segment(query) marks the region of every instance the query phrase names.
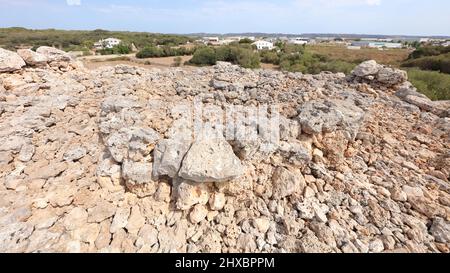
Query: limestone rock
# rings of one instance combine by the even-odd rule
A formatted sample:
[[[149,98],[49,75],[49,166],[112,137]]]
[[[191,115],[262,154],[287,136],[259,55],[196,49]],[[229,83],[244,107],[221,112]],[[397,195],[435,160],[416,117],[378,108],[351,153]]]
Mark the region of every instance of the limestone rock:
[[[162,140],[157,144],[153,153],[154,158],[153,169],[153,176],[156,177],[164,176],[168,176],[172,178],[176,177],[181,167],[182,160],[191,146],[191,142],[189,140],[177,139],[165,139],[167,140]]]
[[[302,192],[306,185],[303,176],[300,172],[287,169],[283,167],[278,167],[275,171],[272,177],[273,194],[273,198],[278,199],[284,198],[293,194],[297,192]]]
[[[24,60],[27,65],[40,67],[48,65],[47,64],[48,60],[46,56],[42,54],[38,53],[35,52],[29,49],[19,49],[17,52],[20,57]]]
[[[437,217],[433,221],[432,225],[430,229],[430,232],[433,236],[435,238],[436,242],[443,243],[447,243],[447,245],[450,241],[450,223],[447,221],[441,218]]]
[[[37,47],[36,53],[40,54],[46,57],[50,62],[59,61],[63,61],[68,62],[72,60],[72,58],[65,52],[61,50],[51,47],[46,46],[42,46],[38,48]]]
[[[0,48],[0,73],[9,72],[13,72],[19,70],[26,65],[24,61],[17,53]]]
[[[179,172],[179,176],[187,180],[198,182],[222,182],[231,180],[242,175],[244,170],[239,158],[235,155],[231,146],[223,139],[201,139],[194,142],[184,158],[181,168]]]
[[[198,204],[197,205],[196,204],[189,215],[190,219],[190,220],[193,224],[197,224],[199,223],[206,218],[208,211],[204,205]]]
[[[208,185],[201,183],[197,183],[189,181],[177,180],[174,183],[176,200],[177,200],[176,204],[178,209],[185,210],[189,209],[196,204],[200,204],[204,205],[208,203],[209,198],[209,194]]]

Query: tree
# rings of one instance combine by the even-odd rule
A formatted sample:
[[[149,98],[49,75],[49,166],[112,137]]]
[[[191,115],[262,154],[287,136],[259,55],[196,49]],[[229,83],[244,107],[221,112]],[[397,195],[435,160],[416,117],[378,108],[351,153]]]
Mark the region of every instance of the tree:
[[[248,38],[244,38],[244,39],[239,40],[239,44],[252,44],[253,42],[252,40]]]
[[[144,58],[149,58],[160,57],[163,55],[163,51],[159,48],[154,46],[148,46],[144,48],[136,54],[136,57],[139,58],[143,59]]]
[[[190,61],[190,63],[197,65],[215,65],[217,61],[216,53],[215,50],[209,47],[203,47],[196,50],[193,57]]]

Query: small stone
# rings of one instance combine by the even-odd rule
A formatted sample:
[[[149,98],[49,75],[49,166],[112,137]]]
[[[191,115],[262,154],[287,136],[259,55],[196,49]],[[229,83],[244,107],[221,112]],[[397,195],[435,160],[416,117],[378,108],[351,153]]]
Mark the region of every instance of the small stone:
[[[151,247],[158,243],[158,231],[153,226],[146,224],[140,230],[138,234],[138,238],[136,242],[136,247],[141,248],[146,245]]]
[[[47,179],[55,177],[59,175],[64,172],[67,168],[67,164],[63,162],[49,164],[33,170],[32,169],[29,175],[31,179]]]
[[[394,201],[405,202],[406,202],[408,197],[406,193],[400,189],[398,188],[393,188],[395,189],[391,190],[391,197]]]
[[[45,209],[48,205],[48,200],[47,200],[43,198],[39,198],[39,199],[34,200],[33,205],[35,208],[40,209]]]
[[[71,210],[64,218],[64,225],[67,230],[71,231],[81,227],[87,224],[88,214],[85,209],[78,207],[76,207]]]
[[[213,193],[210,198],[209,203],[211,210],[218,211],[222,210],[225,205],[226,201],[225,196],[223,193]]]
[[[110,227],[110,232],[114,234],[115,233],[121,229],[126,227],[128,223],[128,219],[130,215],[130,208],[128,207],[122,207],[118,208],[115,214]]]
[[[450,223],[447,221],[441,218],[438,217],[433,220],[433,223],[430,229],[430,232],[438,243],[450,243]]]
[[[85,148],[83,147],[78,147],[76,148],[68,151],[63,155],[63,159],[66,161],[77,161],[86,156],[87,152]]]
[[[94,207],[89,209],[88,210],[88,222],[91,223],[101,223],[102,221],[111,217],[116,214],[116,206],[111,203],[107,201],[102,201]]]
[[[190,221],[194,224],[197,224],[204,220],[206,218],[208,211],[204,205],[198,204],[196,205],[195,205],[191,212],[189,216],[190,217]]]
[[[406,185],[405,184],[402,188],[404,193],[406,194],[408,199],[413,198],[423,197],[424,195],[423,190],[419,187],[413,187]]]
[[[126,228],[128,232],[129,233],[133,235],[137,235],[142,226],[146,223],[145,216],[144,218],[141,214],[139,206],[135,206],[133,207],[132,207],[130,216],[127,223]]]
[[[308,187],[305,188],[304,193],[304,197],[306,198],[310,198],[315,196],[315,193],[313,189],[308,186]]]
[[[18,159],[23,162],[27,162],[31,160],[35,152],[35,146],[30,144],[27,144],[23,145],[20,151]]]
[[[292,171],[282,167],[278,167],[275,171],[272,177],[273,193],[273,198],[277,199],[281,199],[291,195],[296,192],[301,192],[305,186],[305,182],[302,174],[298,171]]]
[[[420,169],[414,164],[414,163],[406,161],[404,161],[403,163],[402,161],[402,166],[408,169],[416,171]]]
[[[384,251],[385,250],[384,246],[383,241],[379,239],[374,239],[376,240],[371,241],[369,245],[369,248],[372,253],[380,253]]]
[[[190,209],[194,205],[198,204],[207,205],[209,198],[208,187],[206,184],[180,180],[175,180],[174,183],[175,193],[177,202],[176,203],[178,209],[182,210],[186,210]]]
[[[270,220],[266,218],[257,218],[253,220],[253,223],[256,229],[260,232],[264,234],[269,230],[270,226]]]

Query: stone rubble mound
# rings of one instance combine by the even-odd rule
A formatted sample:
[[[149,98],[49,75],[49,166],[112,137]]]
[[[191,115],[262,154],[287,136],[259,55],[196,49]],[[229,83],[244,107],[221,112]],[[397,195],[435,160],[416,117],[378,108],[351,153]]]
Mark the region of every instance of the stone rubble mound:
[[[88,71],[57,49],[43,47],[35,51],[21,50],[17,53],[0,50],[0,252],[162,252],[225,253],[248,252],[280,253],[297,252],[362,252],[449,252],[450,212],[450,107],[448,102],[433,102],[417,92],[402,71],[379,65],[372,61],[361,64],[349,75],[326,73],[307,75],[267,70],[251,70],[220,62],[216,66],[190,69],[147,69],[121,65]],[[246,136],[247,130],[238,131],[245,137],[231,140],[220,133],[212,138],[207,129],[196,136],[191,133],[196,123],[174,110],[182,104],[190,105],[199,101],[205,106],[223,109],[233,106],[247,109],[262,105],[277,106],[279,113],[279,135],[271,139],[270,121],[258,124],[256,137]],[[238,129],[248,129],[256,124],[245,120]]]

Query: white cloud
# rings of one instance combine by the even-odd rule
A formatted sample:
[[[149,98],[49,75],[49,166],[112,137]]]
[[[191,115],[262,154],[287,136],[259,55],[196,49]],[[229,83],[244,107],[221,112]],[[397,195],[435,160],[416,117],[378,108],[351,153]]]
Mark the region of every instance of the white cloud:
[[[66,0],[67,5],[72,6],[80,6],[81,4],[81,0]]]
[[[335,7],[339,7],[360,6],[377,6],[381,5],[382,1],[383,0],[297,0],[295,1],[298,6],[308,6]]]

